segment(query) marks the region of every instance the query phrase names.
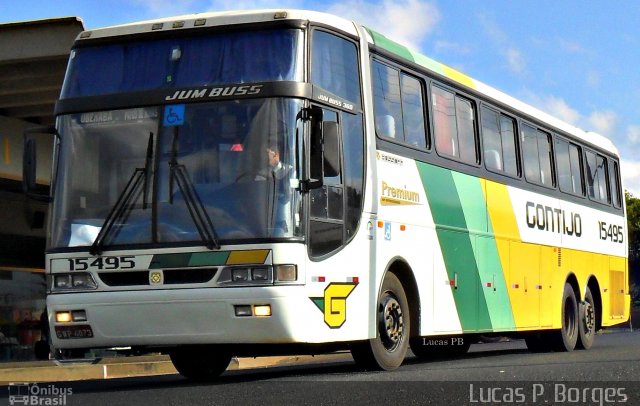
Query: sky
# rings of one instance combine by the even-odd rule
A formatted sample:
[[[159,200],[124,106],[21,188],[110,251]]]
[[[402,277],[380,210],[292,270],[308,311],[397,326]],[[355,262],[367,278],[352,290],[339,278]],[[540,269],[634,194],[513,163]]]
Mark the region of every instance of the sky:
[[[88,29],[154,18],[199,12],[259,8],[296,8],[329,12],[361,23],[440,62],[455,68],[474,78],[585,130],[597,132],[611,139],[620,150],[622,175],[625,189],[640,198],[640,1],[531,0],[527,1],[497,0],[470,1],[466,0],[421,1],[417,0],[251,0],[62,0],[32,1],[0,0],[0,23],[63,16],[80,16]]]

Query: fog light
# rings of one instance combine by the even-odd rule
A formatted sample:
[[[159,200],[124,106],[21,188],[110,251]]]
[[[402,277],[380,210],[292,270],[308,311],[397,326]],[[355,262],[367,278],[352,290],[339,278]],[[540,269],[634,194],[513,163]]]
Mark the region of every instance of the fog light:
[[[79,310],[77,311],[72,311],[72,320],[75,322],[83,322],[87,321],[87,319],[86,312],[83,310]]]
[[[250,305],[235,305],[234,307],[235,311],[235,315],[238,317],[245,317],[252,316],[252,310]]]
[[[271,309],[270,305],[255,305],[253,309],[255,317],[256,316],[264,317],[267,316],[271,316]]]
[[[72,318],[71,312],[67,311],[63,311],[65,312],[56,312],[56,322],[61,323],[66,323],[71,322]]]
[[[297,269],[296,265],[275,265],[274,267],[276,276],[276,280],[280,282],[293,282],[297,280]]]

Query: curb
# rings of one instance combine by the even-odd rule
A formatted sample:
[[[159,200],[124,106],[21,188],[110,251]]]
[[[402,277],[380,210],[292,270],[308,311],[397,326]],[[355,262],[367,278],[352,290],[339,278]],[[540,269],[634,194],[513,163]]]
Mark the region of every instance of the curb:
[[[48,361],[24,363],[0,364],[0,384],[19,383],[35,383],[107,379],[137,377],[178,374],[168,356],[164,355],[157,356],[125,357],[106,358],[94,362],[88,361],[68,362]],[[246,370],[273,367],[278,367],[322,363],[352,361],[351,355],[347,352],[318,355],[288,356],[278,356],[251,358],[233,358],[227,370]]]

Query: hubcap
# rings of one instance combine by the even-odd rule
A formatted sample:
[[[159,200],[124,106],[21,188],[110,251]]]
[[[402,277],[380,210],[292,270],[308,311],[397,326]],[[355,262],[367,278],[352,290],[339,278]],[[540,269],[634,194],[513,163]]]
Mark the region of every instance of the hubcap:
[[[584,316],[583,321],[585,332],[589,334],[595,329],[595,314],[593,306],[589,302],[585,302],[584,307]]]
[[[388,295],[384,297],[379,314],[379,331],[382,342],[388,351],[394,351],[403,339],[403,315],[401,307],[396,298]]]

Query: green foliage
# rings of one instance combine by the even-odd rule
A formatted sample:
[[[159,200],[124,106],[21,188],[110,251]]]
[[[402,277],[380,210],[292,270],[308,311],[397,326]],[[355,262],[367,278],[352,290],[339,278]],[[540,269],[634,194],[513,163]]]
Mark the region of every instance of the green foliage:
[[[629,252],[629,270],[630,280],[640,284],[640,199],[634,196],[626,190],[625,196],[627,211],[628,230]]]

